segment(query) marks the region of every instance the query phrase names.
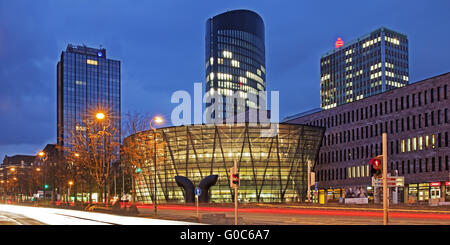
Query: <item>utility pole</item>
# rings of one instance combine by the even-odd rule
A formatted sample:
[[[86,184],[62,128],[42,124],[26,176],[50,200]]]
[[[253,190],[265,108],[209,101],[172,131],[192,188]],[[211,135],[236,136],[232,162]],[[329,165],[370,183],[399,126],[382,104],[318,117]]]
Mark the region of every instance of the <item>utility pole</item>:
[[[235,225],[237,225],[238,221],[238,189],[240,184],[238,168],[237,164],[237,160],[234,160],[234,165],[231,169],[230,167],[230,187],[233,187],[234,189],[234,193],[235,211]]]
[[[238,184],[235,184],[235,197],[234,195],[235,203],[235,225],[239,224],[238,223]],[[238,174],[237,162],[235,159],[234,164],[234,168],[236,173]]]
[[[385,131],[382,135],[382,152],[383,158],[382,162],[383,168],[382,166],[383,172],[383,221],[384,225],[388,225],[388,212],[389,204],[387,178],[387,147],[387,134]]]
[[[310,190],[311,182],[311,173],[310,169],[311,165],[310,167],[311,163],[310,160],[308,160],[307,165],[307,179],[308,177],[307,182],[308,182],[307,187],[307,199],[309,204],[311,201],[310,196],[311,188]]]

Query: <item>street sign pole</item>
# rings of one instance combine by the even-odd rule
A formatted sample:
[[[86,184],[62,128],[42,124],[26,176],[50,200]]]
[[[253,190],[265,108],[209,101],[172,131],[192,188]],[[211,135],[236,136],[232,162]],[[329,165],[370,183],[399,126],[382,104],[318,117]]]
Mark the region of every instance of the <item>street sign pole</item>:
[[[388,193],[387,172],[387,160],[388,162],[387,155],[387,134],[385,131],[382,135],[382,146],[383,162],[382,160],[383,168],[383,221],[384,225],[388,225],[388,209],[389,204]]]
[[[234,200],[235,202],[235,225],[239,224],[238,223],[238,186],[237,183],[234,187],[235,195],[234,194],[235,200]],[[234,168],[237,173],[238,171],[237,164],[237,160],[234,160]]]
[[[194,196],[196,197],[196,205],[197,219],[199,219],[199,208],[198,199],[198,195]]]
[[[195,190],[196,206],[197,219],[199,220],[199,201],[198,199],[201,194],[201,190],[198,186]]]

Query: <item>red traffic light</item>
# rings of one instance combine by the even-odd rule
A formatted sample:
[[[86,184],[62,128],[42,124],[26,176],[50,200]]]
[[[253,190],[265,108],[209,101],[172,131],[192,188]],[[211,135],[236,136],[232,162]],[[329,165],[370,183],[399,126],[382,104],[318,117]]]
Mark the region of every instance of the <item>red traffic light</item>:
[[[233,181],[232,179],[233,184],[235,184],[239,185],[239,174],[237,173],[238,174],[234,174],[232,175]]]
[[[381,169],[382,167],[382,155],[375,157],[370,160],[370,164],[374,167],[373,168],[377,169]]]

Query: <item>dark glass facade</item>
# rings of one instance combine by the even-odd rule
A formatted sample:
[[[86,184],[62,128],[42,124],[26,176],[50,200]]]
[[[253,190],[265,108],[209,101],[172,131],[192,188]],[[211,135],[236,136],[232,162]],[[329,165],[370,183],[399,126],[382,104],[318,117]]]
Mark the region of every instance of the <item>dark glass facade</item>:
[[[70,147],[70,140],[72,132],[82,131],[86,128],[83,122],[87,118],[94,117],[96,112],[101,112],[105,113],[110,126],[119,129],[119,133],[113,136],[114,141],[120,142],[121,90],[121,75],[120,70],[121,64],[119,60],[106,59],[106,50],[91,48],[84,46],[76,46],[68,45],[67,50],[62,52],[60,60],[57,65],[57,126],[58,146]]]
[[[206,97],[210,98],[207,102],[207,108],[214,104],[214,110],[211,114],[211,118],[227,118],[233,116],[250,108],[258,109],[259,105],[258,91],[266,91],[265,43],[264,22],[260,16],[254,12],[246,10],[236,10],[226,12],[209,19],[206,24],[205,56],[206,68]],[[227,103],[227,98],[229,99],[233,96],[235,97]]]
[[[191,180],[196,188],[205,177],[212,175],[218,175],[218,180],[209,190],[209,201],[216,203],[233,202],[232,196],[234,192],[229,183],[230,170],[236,159],[240,175],[239,202],[292,202],[305,200],[307,188],[307,161],[314,167],[325,128],[295,124],[276,124],[276,134],[270,135],[262,133],[275,124],[265,126],[254,124],[242,123],[244,124],[229,124],[219,125],[215,124],[197,125],[160,128],[155,131],[146,131],[129,136],[124,141],[124,148],[133,147],[140,150],[137,155],[144,156],[137,164],[142,170],[141,174],[136,176],[137,201],[144,203],[152,203],[155,195],[154,165],[154,141],[156,137],[156,148],[157,203],[184,203],[186,192],[175,182],[175,176],[183,176]]]
[[[327,53],[322,56],[320,61],[321,75],[321,107],[324,109],[330,109],[343,104],[355,101],[377,94],[407,85],[409,80],[408,55],[408,40],[406,35],[384,28],[380,28],[372,32],[348,43]]]

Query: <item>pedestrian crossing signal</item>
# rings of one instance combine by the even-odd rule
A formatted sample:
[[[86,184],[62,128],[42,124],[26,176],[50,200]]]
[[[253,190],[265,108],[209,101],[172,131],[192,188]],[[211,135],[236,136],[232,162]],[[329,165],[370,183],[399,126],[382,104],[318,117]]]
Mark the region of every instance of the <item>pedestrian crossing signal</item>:
[[[383,169],[382,159],[383,161],[383,157],[384,156],[380,155],[376,157],[375,157],[370,160],[371,168],[371,173],[374,178],[381,179],[382,177]]]

